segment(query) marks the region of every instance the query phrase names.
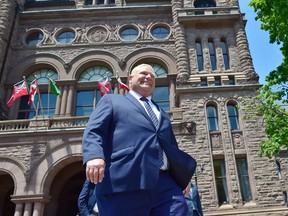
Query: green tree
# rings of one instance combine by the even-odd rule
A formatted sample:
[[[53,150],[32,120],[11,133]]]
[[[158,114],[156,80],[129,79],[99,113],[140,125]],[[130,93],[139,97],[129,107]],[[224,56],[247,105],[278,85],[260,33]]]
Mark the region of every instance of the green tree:
[[[285,107],[288,101],[288,56],[288,0],[252,0],[248,5],[253,7],[256,14],[256,20],[261,21],[261,29],[269,32],[270,43],[277,43],[280,47],[283,57],[282,63],[275,70],[271,71],[265,79],[267,83],[262,86],[259,90],[259,93],[256,98],[260,102],[257,110],[259,114],[264,116],[266,125],[265,130],[267,137],[267,139],[260,142],[260,150],[259,155],[261,156],[264,154],[270,158],[274,155],[279,153],[281,150],[287,151],[288,143],[288,111]],[[255,109],[254,105],[253,109]]]

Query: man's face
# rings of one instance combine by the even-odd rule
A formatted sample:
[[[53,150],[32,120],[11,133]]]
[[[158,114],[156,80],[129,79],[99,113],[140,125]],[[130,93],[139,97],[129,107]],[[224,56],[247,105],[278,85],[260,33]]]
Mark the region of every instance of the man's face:
[[[129,82],[131,89],[143,96],[147,97],[151,95],[155,87],[155,74],[153,70],[151,70],[151,68],[143,66],[140,71],[132,76],[129,77]]]

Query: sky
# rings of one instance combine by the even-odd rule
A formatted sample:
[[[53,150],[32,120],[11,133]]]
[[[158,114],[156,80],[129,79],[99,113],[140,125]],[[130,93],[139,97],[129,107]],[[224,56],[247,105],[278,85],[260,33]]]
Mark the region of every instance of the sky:
[[[269,73],[271,71],[277,68],[281,64],[283,57],[280,48],[277,44],[269,44],[269,33],[265,31],[260,29],[261,21],[255,21],[255,17],[256,15],[254,11],[253,7],[249,7],[248,4],[251,0],[239,0],[240,7],[241,13],[245,13],[245,17],[247,21],[246,28],[246,32],[248,39],[249,46],[255,70],[259,76],[259,84],[265,84],[265,78]]]

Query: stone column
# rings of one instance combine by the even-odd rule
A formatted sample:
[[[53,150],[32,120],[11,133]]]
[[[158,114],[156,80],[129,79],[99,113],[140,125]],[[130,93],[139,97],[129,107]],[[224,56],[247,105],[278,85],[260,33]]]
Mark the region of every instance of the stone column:
[[[15,211],[14,216],[22,216],[23,212],[23,204],[21,203],[16,203]]]
[[[252,61],[252,58],[250,52],[247,38],[245,30],[243,24],[238,23],[234,28],[235,35],[236,39],[236,45],[238,49],[240,62],[241,68],[242,70],[245,74],[247,78],[246,82],[251,83],[251,82],[254,83],[253,81],[257,81],[255,82],[258,83],[258,76],[255,71]]]
[[[25,203],[24,213],[23,216],[30,216],[32,212],[32,203]]]
[[[31,216],[42,216],[43,215],[44,205],[43,203],[37,202],[35,203],[34,204],[34,208],[33,215]]]
[[[1,46],[0,53],[0,106],[2,110],[0,112],[0,118],[4,118],[4,115],[8,115],[6,114],[7,110],[7,107],[5,99],[5,94],[7,94],[4,89],[4,85],[3,84],[6,79],[7,75],[7,71],[5,71],[6,66],[9,60],[9,52],[10,48],[9,48],[12,36],[11,33],[13,31],[14,25],[16,21],[16,12],[17,4],[16,0],[0,0],[0,12],[1,10],[0,17],[0,48]]]
[[[72,115],[71,111],[72,109],[73,104],[74,106],[73,100],[74,90],[74,86],[72,85],[70,85],[69,88],[67,100],[66,111],[65,116],[70,116]]]
[[[185,30],[183,26],[179,23],[178,18],[178,14],[177,9],[182,8],[183,8],[183,0],[172,0],[172,11],[173,21],[175,33],[175,37],[176,57],[176,61],[178,73],[177,77],[177,81],[180,82],[184,83],[188,81],[190,73],[189,64],[188,52],[187,47],[187,43],[185,37]]]
[[[58,117],[60,113],[61,104],[62,98],[61,99],[62,96],[58,97],[57,96],[56,104],[55,113],[55,117]],[[63,88],[64,87],[60,86],[59,87],[60,92],[63,92]]]
[[[62,95],[61,98],[61,103],[60,116],[65,116],[65,114],[67,103],[68,87],[65,85],[63,89]]]
[[[176,91],[175,80],[170,80],[169,93],[170,106],[170,110],[172,110],[175,106],[176,108],[176,99],[175,101],[176,97]]]

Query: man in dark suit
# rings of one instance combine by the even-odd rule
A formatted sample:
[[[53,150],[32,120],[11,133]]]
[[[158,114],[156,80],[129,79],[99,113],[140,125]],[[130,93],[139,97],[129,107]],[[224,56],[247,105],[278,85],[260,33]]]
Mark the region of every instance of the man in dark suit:
[[[96,195],[95,184],[90,181],[91,180],[86,179],[84,183],[81,191],[78,198],[78,205],[80,216],[97,216],[98,214],[97,204],[96,199]]]
[[[101,98],[86,127],[83,137],[83,162],[86,167],[86,177],[97,186],[97,200],[100,216],[169,216],[188,216],[188,208],[182,191],[187,187],[196,167],[196,162],[192,157],[179,149],[171,126],[170,117],[150,99],[155,86],[155,79],[156,75],[152,67],[146,64],[140,64],[133,69],[129,77],[129,86],[131,90],[125,95],[107,94]]]

